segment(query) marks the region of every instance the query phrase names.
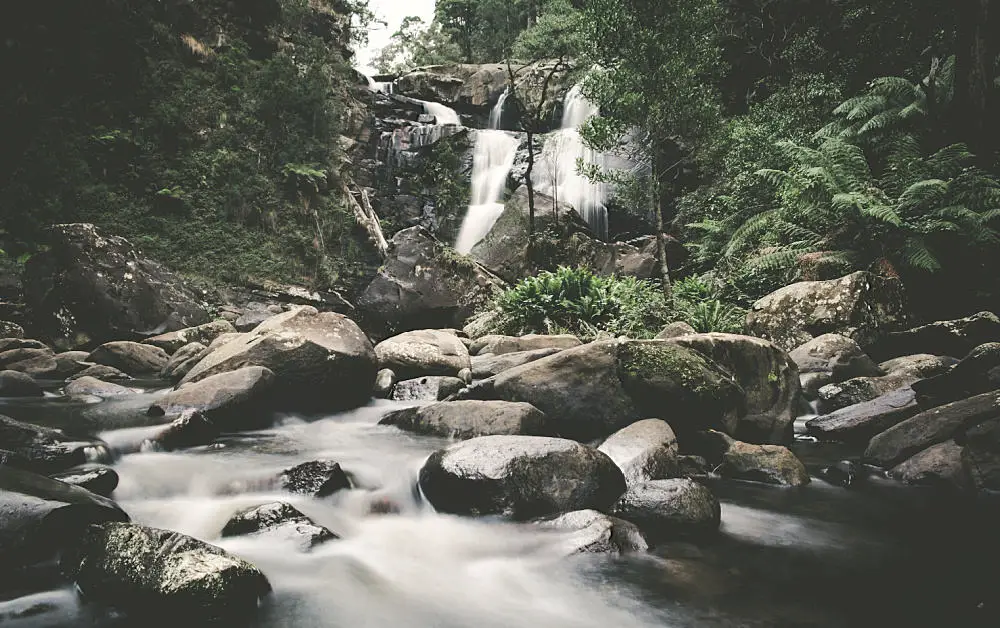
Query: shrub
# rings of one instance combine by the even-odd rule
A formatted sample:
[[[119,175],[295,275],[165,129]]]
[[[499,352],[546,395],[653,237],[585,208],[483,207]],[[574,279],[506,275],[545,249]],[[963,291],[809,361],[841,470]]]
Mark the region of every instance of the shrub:
[[[673,284],[675,303],[673,319],[688,323],[697,331],[703,333],[715,332],[738,333],[743,331],[747,310],[722,298],[723,290],[714,284],[696,277],[689,277],[678,281]]]

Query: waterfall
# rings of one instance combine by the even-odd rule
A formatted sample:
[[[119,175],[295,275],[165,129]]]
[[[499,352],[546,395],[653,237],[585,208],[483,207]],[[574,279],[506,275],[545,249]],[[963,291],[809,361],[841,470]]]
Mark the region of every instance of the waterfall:
[[[537,190],[574,207],[599,238],[608,239],[608,224],[606,203],[608,195],[607,183],[595,183],[577,173],[577,161],[582,160],[584,164],[606,166],[604,154],[586,147],[579,133],[579,128],[590,118],[599,114],[599,108],[585,98],[579,85],[573,87],[565,97],[561,128],[546,138],[541,157],[532,178]]]
[[[426,113],[434,116],[438,125],[462,125],[457,113],[455,110],[442,104],[433,102],[421,101]]]
[[[504,92],[491,112],[490,119],[490,129],[477,131],[474,152],[470,204],[456,240],[455,248],[459,253],[468,254],[476,244],[486,236],[504,209],[503,196],[509,174],[513,167],[519,142],[517,137],[499,129],[502,112],[508,93]]]

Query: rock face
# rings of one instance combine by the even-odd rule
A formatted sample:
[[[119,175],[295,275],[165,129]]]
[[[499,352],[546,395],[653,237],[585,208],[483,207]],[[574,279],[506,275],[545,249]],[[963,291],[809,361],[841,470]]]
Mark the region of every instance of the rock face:
[[[198,382],[212,376],[252,366],[265,367],[274,373],[275,379],[273,392],[275,399],[282,407],[335,409],[356,407],[368,401],[377,369],[374,351],[370,341],[356,324],[345,316],[330,312],[321,313],[311,306],[303,306],[273,317],[248,334],[235,338],[209,353],[184,377],[181,383]]]
[[[118,384],[110,382],[106,382],[89,376],[83,376],[68,383],[64,388],[64,393],[69,396],[89,396],[91,395],[103,398],[115,397],[135,394],[134,390]]]
[[[452,401],[405,409],[392,412],[379,422],[383,425],[394,425],[401,429],[418,433],[461,439],[467,439],[480,436],[499,435],[552,436],[553,432],[545,415],[531,404],[500,401]]]
[[[885,374],[870,357],[864,353],[854,340],[838,334],[823,334],[794,349],[789,355],[798,368],[802,379],[804,392],[808,398],[815,399],[819,388],[829,383],[838,382],[857,377],[877,377]]]
[[[112,501],[76,486],[0,464],[0,574],[7,576],[18,568],[52,557],[81,534],[89,524],[109,521],[128,521],[128,516]]]
[[[322,543],[339,537],[326,528],[316,524],[305,515],[286,502],[272,502],[240,511],[233,515],[222,530],[221,537],[228,537],[244,535],[263,535],[282,540],[286,539],[296,541],[303,550],[308,550]]]
[[[720,472],[722,476],[786,486],[801,486],[810,483],[810,477],[803,463],[786,447],[778,445],[757,445],[734,441],[724,455]]]
[[[488,301],[503,283],[473,260],[459,255],[434,238],[431,234],[421,227],[413,227],[399,232],[392,238],[387,259],[376,277],[365,290],[358,302],[358,306],[367,319],[397,333],[417,329],[456,327]]]
[[[462,369],[471,368],[469,352],[464,343],[453,332],[438,330],[418,330],[401,334],[385,340],[375,346],[375,353],[379,363],[379,367],[391,369],[401,380],[429,375],[455,376]]]
[[[721,505],[709,489],[688,478],[651,481],[631,488],[621,498],[614,508],[614,513],[638,525],[648,538],[655,541],[669,539],[681,536],[711,532],[717,529],[721,520]]]
[[[170,381],[176,382],[183,378],[208,352],[208,348],[203,344],[195,342],[185,345],[174,353],[167,364],[165,365],[160,374],[160,378]]]
[[[149,415],[156,416],[178,414],[188,410],[195,410],[205,414],[220,429],[235,431],[256,428],[265,425],[266,416],[270,408],[269,394],[274,388],[276,377],[270,369],[260,366],[250,366],[227,372],[222,372],[182,386],[160,398],[149,410]]]
[[[603,514],[595,510],[581,510],[571,512],[552,518],[539,521],[540,527],[567,532],[565,543],[568,554],[591,553],[620,554],[646,551],[649,546],[640,529],[630,522]]]
[[[43,395],[43,390],[35,381],[31,376],[17,371],[4,370],[0,372],[0,397],[39,397]]]
[[[162,349],[158,347],[129,341],[113,341],[102,345],[92,351],[88,358],[89,362],[113,367],[133,376],[154,376],[160,373],[169,361],[169,355]]]
[[[678,447],[675,434],[666,422],[658,419],[647,419],[638,421],[614,434],[601,444],[598,450],[608,455],[623,472],[628,486],[634,486],[652,480],[665,479],[678,476]]]
[[[7,465],[34,472],[46,474],[64,470],[87,462],[86,449],[100,444],[96,441],[87,441],[70,438],[60,431],[19,422],[4,416],[0,416],[0,465]]]
[[[921,354],[892,360],[883,363],[879,366],[888,374],[878,377],[857,377],[843,382],[826,385],[818,390],[820,412],[830,413],[836,410],[875,399],[892,391],[915,385],[922,379],[934,376],[948,370],[955,363],[953,358],[925,355]]]
[[[892,469],[890,475],[907,484],[938,486],[948,486],[958,489],[966,488],[969,482],[962,465],[962,447],[951,440],[930,447],[918,453]]]
[[[442,401],[465,388],[465,382],[457,377],[429,376],[396,382],[392,387],[391,399],[398,401]]]
[[[486,379],[507,370],[557,353],[562,349],[550,348],[527,351],[521,351],[500,355],[488,354],[480,356],[475,356],[471,358],[472,366],[471,371],[473,379]]]
[[[498,356],[514,353],[543,350],[563,350],[578,347],[583,344],[577,337],[569,334],[553,335],[531,334],[520,336],[488,335],[473,341],[470,346],[470,352],[478,356],[482,355],[491,354]]]
[[[269,593],[270,585],[262,573],[250,563],[235,557],[216,547],[175,532],[122,523],[107,523],[89,526],[76,547],[62,558],[63,570],[73,578],[82,594],[91,600],[126,610],[131,616],[226,622],[245,620],[255,614],[260,599]]]
[[[928,378],[913,385],[918,401],[922,407],[928,408],[993,390],[1000,389],[1000,343],[988,343],[979,346],[974,349],[951,369]]]
[[[784,287],[756,302],[747,317],[747,332],[768,339],[789,351],[825,333],[836,333],[850,338],[863,347],[873,344],[880,337],[903,326],[905,322],[905,299],[901,282],[864,272],[857,272],[835,280],[801,282]]]
[[[519,519],[527,519],[581,509],[607,510],[625,490],[625,480],[617,466],[603,453],[570,440],[525,436],[485,436],[461,442],[432,454],[420,471],[420,487],[428,501],[440,512],[469,515],[499,514]]]
[[[230,322],[220,319],[205,324],[155,336],[144,341],[145,344],[149,344],[160,348],[172,355],[186,345],[193,343],[199,343],[203,345],[208,345],[216,338],[225,333],[237,333],[236,329]]]
[[[911,388],[906,387],[885,394],[869,401],[849,406],[810,420],[806,424],[809,434],[826,441],[838,441],[853,444],[863,444],[868,442],[872,437],[913,416],[920,411],[915,394]]]
[[[990,312],[982,312],[956,320],[935,322],[903,331],[891,333],[870,349],[878,359],[883,360],[914,353],[924,353],[956,357],[963,357],[979,345],[992,342],[1000,342],[1000,318]]]
[[[798,368],[784,350],[768,341],[741,335],[718,333],[683,335],[671,341],[702,353],[731,374],[744,392],[746,415],[740,418],[735,437],[751,442],[780,443],[790,440],[793,422],[798,413],[801,395]]]
[[[153,330],[166,332],[208,322],[208,314],[195,295],[185,287],[180,280],[152,261],[141,256],[127,239],[101,234],[92,224],[65,224],[54,226],[49,234],[50,251],[31,257],[25,268],[25,297],[32,311],[37,327],[67,349],[89,342],[97,343],[135,337]]]

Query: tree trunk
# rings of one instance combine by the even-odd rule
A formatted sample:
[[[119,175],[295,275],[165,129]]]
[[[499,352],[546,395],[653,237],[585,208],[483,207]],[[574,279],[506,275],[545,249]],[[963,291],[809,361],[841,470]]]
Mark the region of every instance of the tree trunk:
[[[957,37],[956,71],[954,105],[954,119],[960,138],[982,159],[988,161],[997,147],[997,139],[994,106],[996,102],[996,89],[994,85],[996,56],[1000,50],[1000,36],[995,30],[1000,21],[1000,6],[993,4],[992,0],[960,0],[956,3]]]
[[[655,219],[657,243],[657,258],[664,295],[669,306],[673,307],[673,295],[668,262],[664,216],[664,199],[666,188],[666,169],[658,147],[654,147],[652,169],[652,202]]]
[[[527,167],[525,173],[525,180],[527,188],[529,216],[529,244],[535,232],[535,198],[532,178],[532,174],[534,166],[534,155],[533,132],[528,131],[527,136],[528,152]]]

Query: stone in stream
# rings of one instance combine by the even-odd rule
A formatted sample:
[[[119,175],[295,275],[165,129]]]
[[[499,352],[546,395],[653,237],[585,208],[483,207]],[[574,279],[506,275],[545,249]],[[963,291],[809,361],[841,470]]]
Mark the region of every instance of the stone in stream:
[[[867,476],[863,467],[855,462],[848,460],[842,460],[820,470],[818,474],[821,479],[833,485],[845,488],[852,488],[865,480]]]
[[[822,387],[818,392],[820,411],[825,414],[860,403],[873,400],[883,395],[901,388],[910,387],[922,379],[935,376],[950,369],[956,362],[953,358],[920,354],[899,358],[882,363],[880,367],[888,373],[878,377],[859,377]]]
[[[463,389],[466,385],[464,381],[456,377],[438,376],[429,376],[401,381],[395,384],[392,391],[391,399],[397,401],[442,401]]]
[[[216,622],[223,625],[237,625],[250,619],[256,614],[260,600],[270,592],[270,586],[265,576],[253,565],[217,547],[176,532],[125,523],[104,523],[89,526],[75,545],[62,555],[61,566],[87,600],[123,610],[132,618],[160,621]]]
[[[209,418],[219,429],[227,431],[240,431],[266,427],[270,419],[269,412],[271,405],[269,396],[275,385],[275,375],[267,368],[260,366],[250,366],[231,371],[225,371],[194,382],[182,384],[156,401],[146,413],[150,416],[159,416],[179,414],[187,410],[197,410]]]
[[[122,382],[132,380],[132,377],[116,368],[104,365],[92,365],[67,378],[67,381],[73,381],[85,377],[92,377],[104,381]]]
[[[0,581],[4,581],[20,567],[43,561],[53,557],[78,537],[89,524],[107,521],[128,521],[128,516],[114,502],[77,486],[5,465],[0,465]]]
[[[87,462],[87,450],[91,448],[105,448],[102,442],[95,440],[83,440],[70,437],[60,431],[17,421],[5,416],[0,416],[0,465],[7,465],[34,472],[46,474],[61,471]]]
[[[314,497],[321,498],[332,495],[338,491],[351,488],[351,481],[338,463],[327,460],[306,462],[284,471],[278,476],[278,483],[281,488],[289,492],[310,495]]]
[[[1000,319],[992,312],[980,312],[961,319],[934,322],[907,330],[890,333],[870,348],[871,353],[882,360],[917,352],[956,357],[964,356],[981,344],[1000,341]]]
[[[111,382],[106,382],[90,376],[83,376],[70,381],[64,388],[64,393],[68,396],[95,396],[104,398],[135,394],[136,390]]]
[[[146,339],[143,342],[160,348],[172,355],[186,345],[193,343],[207,345],[220,335],[227,333],[236,333],[237,329],[230,323],[224,320],[216,320],[205,324],[163,334]]]
[[[723,477],[727,477],[786,486],[801,486],[810,483],[810,477],[803,463],[786,447],[778,445],[757,445],[734,441],[724,455],[719,472]]]
[[[32,339],[16,338],[4,337],[0,339],[0,354],[17,349],[24,349],[51,350],[46,344],[38,340]]]
[[[4,370],[0,372],[0,397],[40,397],[44,394],[42,389],[31,376],[18,371]]]
[[[230,518],[221,532],[222,538],[245,535],[264,536],[278,540],[293,540],[304,550],[308,550],[322,543],[339,537],[328,529],[315,523],[293,506],[285,502],[271,502],[239,511]]]
[[[88,357],[88,361],[97,364],[114,367],[132,376],[157,376],[169,361],[169,355],[161,348],[149,345],[128,341],[114,341],[102,345],[93,350]]]
[[[545,415],[531,404],[500,401],[475,401],[469,400],[444,402],[394,411],[380,421],[380,425],[392,425],[411,432],[460,439],[467,439],[480,436],[503,435],[550,436],[554,433]]]
[[[469,352],[465,344],[452,332],[440,330],[427,329],[407,332],[387,339],[376,345],[374,349],[380,368],[393,370],[402,380],[427,376],[447,376],[454,377],[460,371],[471,366]]]
[[[956,444],[953,439],[930,447],[920,452],[893,468],[890,472],[890,476],[898,479],[906,484],[948,487],[955,489],[966,489],[970,483],[962,464],[962,447]]]
[[[112,467],[100,464],[84,464],[60,472],[49,474],[50,478],[85,489],[96,494],[107,497],[116,489],[119,482],[119,477]]]
[[[808,433],[824,441],[838,441],[853,444],[865,444],[874,436],[920,412],[914,391],[909,386],[885,394],[875,399],[846,407],[825,415],[817,417],[806,422]]]
[[[340,314],[329,312],[321,312],[310,306],[301,306],[274,317],[259,326],[252,332],[235,338],[207,354],[181,381],[181,387],[217,375],[253,366],[264,367],[274,373],[274,385],[269,395],[281,409],[337,410],[353,408],[368,402],[377,369],[375,354],[371,342],[354,321]]]
[[[614,507],[613,513],[639,526],[648,539],[655,541],[667,540],[681,536],[697,535],[712,532],[718,529],[721,519],[721,507],[719,501],[708,488],[688,478],[678,478],[652,481],[632,487],[621,497]]]
[[[203,344],[195,342],[183,346],[175,352],[159,374],[161,378],[169,381],[176,382],[182,379],[208,352],[208,348]]]
[[[986,343],[975,348],[951,369],[914,384],[913,388],[917,396],[917,401],[923,408],[929,408],[990,391],[1000,389],[1000,343]]]
[[[162,450],[168,451],[210,444],[221,434],[217,425],[198,410],[192,409],[186,409],[181,414],[150,440]]]
[[[90,352],[80,351],[66,351],[61,353],[55,354],[54,358],[57,364],[58,371],[57,376],[60,379],[66,379],[82,371],[92,364],[86,361]]]
[[[595,510],[590,509],[570,512],[554,517],[539,520],[538,525],[543,528],[557,530],[567,533],[564,543],[568,554],[593,553],[620,554],[645,551],[650,547],[641,531],[636,525],[622,519],[609,516]]]
[[[679,476],[677,438],[667,422],[657,419],[647,419],[636,422],[612,435],[599,446],[598,450],[609,456],[622,471],[629,487],[651,480],[665,479]]]
[[[816,399],[819,389],[827,384],[842,381],[856,377],[877,377],[885,374],[879,367],[858,345],[854,340],[838,334],[823,334],[792,350],[789,355],[798,367],[804,395],[810,399]]]
[[[39,379],[46,379],[55,377],[59,370],[59,366],[51,349],[45,348],[17,348],[0,353],[0,369],[18,371]]]
[[[563,350],[578,347],[584,344],[576,336],[568,334],[557,335],[528,334],[521,336],[491,335],[484,336],[473,341],[470,346],[470,353],[478,356],[487,354],[500,355],[545,349]]]
[[[533,350],[513,352],[499,355],[491,354],[476,355],[471,358],[472,366],[471,370],[473,379],[486,379],[506,370],[555,354],[562,350],[558,348],[545,348]]]
[[[420,471],[419,484],[424,496],[438,512],[463,515],[501,515],[523,520],[580,509],[607,510],[625,490],[625,480],[620,470],[605,454],[576,442],[563,439],[526,436],[483,436],[454,444],[431,455]]]
[[[381,369],[376,375],[373,391],[373,395],[377,398],[382,399],[387,399],[391,397],[394,388],[398,380],[396,374],[390,369]]]

